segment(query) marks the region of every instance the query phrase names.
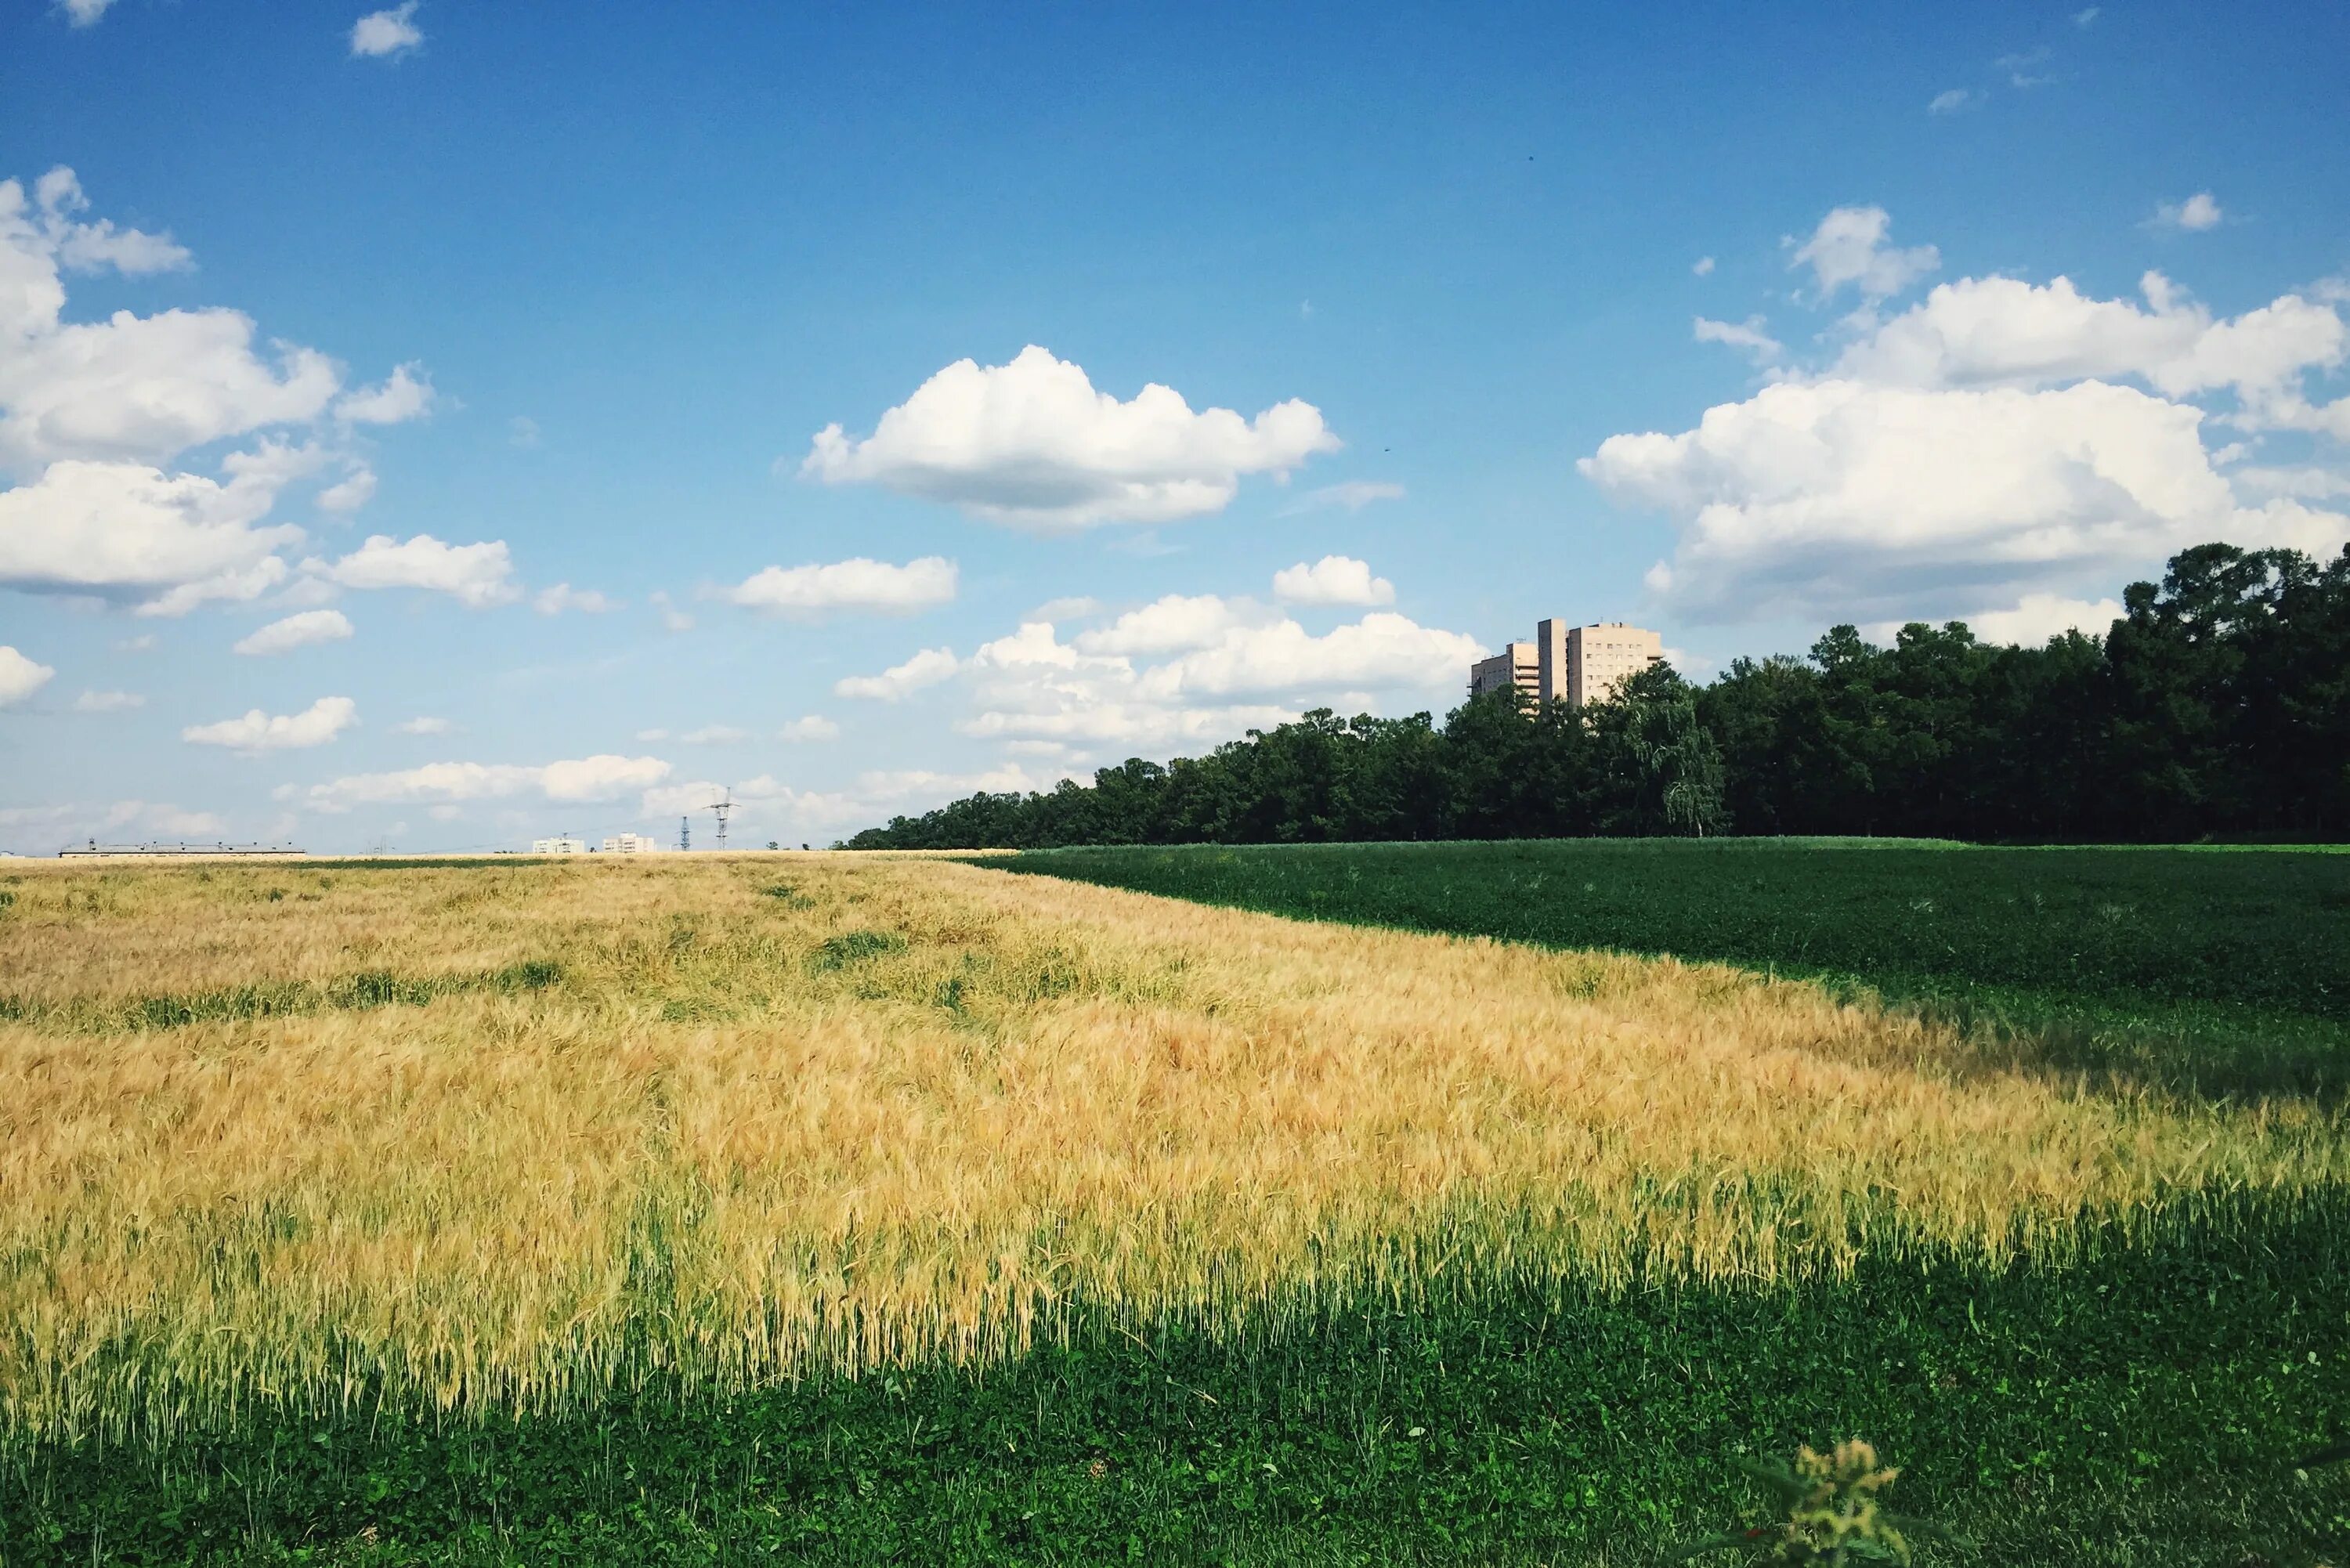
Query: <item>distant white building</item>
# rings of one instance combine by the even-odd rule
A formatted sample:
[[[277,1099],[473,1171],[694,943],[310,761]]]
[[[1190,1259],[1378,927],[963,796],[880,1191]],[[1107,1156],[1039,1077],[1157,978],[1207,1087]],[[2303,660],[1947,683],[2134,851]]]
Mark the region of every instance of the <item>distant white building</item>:
[[[1657,632],[1618,622],[1570,627],[1555,618],[1538,622],[1535,641],[1510,643],[1503,653],[1471,664],[1470,691],[1472,697],[1514,685],[1534,702],[1563,702],[1575,707],[1607,700],[1627,680],[1662,659],[1661,639]]]
[[[536,839],[533,841],[532,853],[537,855],[557,856],[566,855],[583,855],[588,853],[588,846],[585,840],[567,836]]]
[[[603,838],[601,847],[602,853],[633,855],[656,853],[663,849],[661,844],[651,837],[632,833],[626,833]]]

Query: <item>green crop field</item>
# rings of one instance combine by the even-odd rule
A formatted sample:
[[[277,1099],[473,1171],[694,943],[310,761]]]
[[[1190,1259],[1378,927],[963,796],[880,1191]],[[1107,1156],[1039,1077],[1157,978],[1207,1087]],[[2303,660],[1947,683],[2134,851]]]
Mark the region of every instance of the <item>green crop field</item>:
[[[2309,1568],[2350,1551],[2350,1469],[2323,1459],[2350,1438],[2350,1131],[2324,1054],[2341,1033],[2342,857],[1720,846],[1075,852],[977,863],[879,856],[11,868],[0,888],[0,1568],[34,1563],[1146,1563],[1659,1568],[1693,1537],[1763,1517],[1737,1460],[1863,1437],[1904,1469],[1893,1501],[1966,1535],[1920,1563]],[[995,868],[1007,864],[1338,917],[1303,921]],[[1707,934],[1742,967],[1566,950],[1567,942],[1690,952]],[[1465,941],[1382,922],[1527,938]]]
[[[2053,1065],[2111,1071],[2199,1093],[2340,1093],[2350,1077],[2350,856],[2338,849],[2076,848],[2000,849],[1918,841],[1769,840],[1600,840],[1257,846],[1105,847],[1032,852],[996,864],[1007,868],[1291,916],[1725,962],[1872,993],[1962,1024],[1983,1050]]]

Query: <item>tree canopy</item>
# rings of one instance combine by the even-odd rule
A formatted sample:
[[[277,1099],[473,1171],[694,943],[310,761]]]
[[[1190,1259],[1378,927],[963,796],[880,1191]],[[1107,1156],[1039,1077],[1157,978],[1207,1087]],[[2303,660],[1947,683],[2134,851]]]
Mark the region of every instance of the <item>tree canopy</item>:
[[[1834,627],[1804,658],[1741,659],[1701,688],[1663,665],[1633,679],[1604,703],[1533,708],[1514,691],[1470,701],[1445,717],[1342,718],[1327,709],[1168,764],[1135,758],[1038,794],[982,794],[854,836],[851,848],[1045,847],[1076,844],[1304,842],[1722,833],[1913,836],[2014,841],[2178,841],[2213,837],[2323,840],[2350,836],[2350,548],[2322,568],[2301,552],[2209,544],[2175,556],[2159,583],[2134,583],[2104,638],[2069,631],[2034,649],[1981,642],[1963,623],[1905,625],[1888,648],[1869,644],[1852,625]]]

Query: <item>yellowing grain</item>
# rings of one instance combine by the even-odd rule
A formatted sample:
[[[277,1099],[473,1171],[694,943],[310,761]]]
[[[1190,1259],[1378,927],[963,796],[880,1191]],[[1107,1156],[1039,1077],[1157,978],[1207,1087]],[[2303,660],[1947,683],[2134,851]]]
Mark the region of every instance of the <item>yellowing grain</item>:
[[[2338,1117],[2297,1100],[2232,1108],[2087,1092],[2029,1075],[1960,1072],[1958,1043],[1929,1027],[1720,970],[1284,921],[940,861],[816,856],[471,869],[47,868],[18,877],[0,925],[0,1424],[14,1437],[216,1426],[254,1403],[541,1409],[675,1376],[732,1386],[923,1356],[1003,1355],[1087,1312],[1233,1326],[1371,1289],[1415,1298],[1494,1279],[1778,1278],[1842,1266],[1865,1249],[2062,1255],[2093,1223],[2122,1236],[2218,1194],[2314,1192],[2344,1175]],[[268,985],[295,1013],[130,1028],[148,998],[212,998]],[[374,971],[412,986],[424,1005],[335,1006],[336,987]],[[548,959],[562,981],[535,992],[496,978]]]

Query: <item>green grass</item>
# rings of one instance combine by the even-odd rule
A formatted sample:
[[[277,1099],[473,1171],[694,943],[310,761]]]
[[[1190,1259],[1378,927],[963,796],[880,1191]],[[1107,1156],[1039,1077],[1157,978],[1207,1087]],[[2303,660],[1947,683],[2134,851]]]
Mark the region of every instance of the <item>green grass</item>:
[[[1974,1537],[1979,1551],[1935,1552],[1928,1563],[2306,1565],[2350,1547],[2350,1477],[2293,1461],[2342,1435],[2350,1417],[2350,1195],[2291,1213],[2231,1210],[2062,1272],[1866,1262],[1850,1280],[1776,1291],[1484,1292],[1409,1310],[1376,1301],[1234,1345],[1180,1331],[1086,1331],[1012,1366],[806,1384],[725,1403],[660,1388],[576,1419],[430,1428],[359,1415],[331,1426],[279,1425],[166,1455],[89,1448],[0,1462],[0,1562],[450,1563],[1662,1563],[1672,1543],[1758,1514],[1730,1459],[1865,1434],[1906,1469],[1897,1500]]]
[[[993,866],[1293,916],[1721,961],[1871,992],[1966,1024],[1986,1049],[2020,1062],[2106,1071],[2202,1093],[2299,1092],[2338,1097],[2350,1086],[2350,857],[2324,851],[2089,848],[1989,849],[1927,841],[1812,840],[1599,840],[1338,846],[1117,847],[1028,852]]]
[[[1361,1300],[1318,1319],[1219,1338],[1169,1324],[1131,1334],[1079,1313],[1071,1335],[1010,1364],[808,1382],[733,1399],[656,1382],[599,1409],[562,1418],[418,1423],[370,1408],[323,1424],[259,1410],[242,1431],[161,1449],[50,1445],[0,1455],[0,1563],[1087,1563],[1661,1565],[1673,1544],[1762,1514],[1731,1460],[1861,1435],[1905,1469],[1894,1501],[1971,1536],[1975,1549],[1929,1551],[1920,1563],[2156,1568],[2309,1568],[2350,1558],[2350,1466],[2297,1469],[2294,1459],[2350,1438],[2350,1193],[2329,1191],[2290,1210],[2224,1199],[2148,1236],[2108,1235],[2065,1268],[1865,1257],[1849,1277],[1783,1287],[1595,1289],[1431,1282],[1429,1301]],[[1726,961],[1876,991],[1958,1016],[2024,1056],[2158,1078],[2178,1090],[2333,1089],[2350,1046],[2350,857],[2285,851],[2022,850],[1819,842],[1703,844],[1586,843],[1045,852],[994,864],[1289,914]],[[806,969],[847,981],[889,952],[890,933],[857,929],[827,939]],[[388,974],[314,988],[296,1006],[373,1008],[411,999]],[[223,998],[145,998],[87,1026],[156,1027],[151,1010],[242,1008]],[[521,965],[459,983],[524,987],[560,977]]]
[[[111,1033],[336,1011],[362,1012],[390,1006],[423,1006],[439,996],[482,992],[510,995],[544,990],[562,982],[562,964],[553,960],[532,960],[488,971],[408,977],[382,971],[362,971],[325,982],[290,981],[260,982],[199,992],[156,994],[122,999],[49,1002],[0,993],[0,1019],[82,1033]]]

